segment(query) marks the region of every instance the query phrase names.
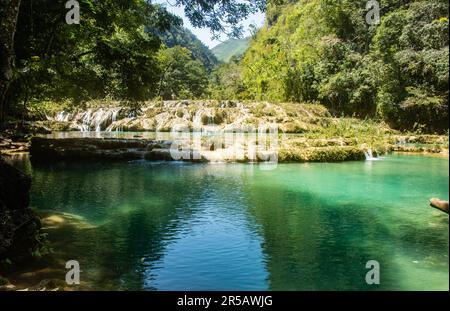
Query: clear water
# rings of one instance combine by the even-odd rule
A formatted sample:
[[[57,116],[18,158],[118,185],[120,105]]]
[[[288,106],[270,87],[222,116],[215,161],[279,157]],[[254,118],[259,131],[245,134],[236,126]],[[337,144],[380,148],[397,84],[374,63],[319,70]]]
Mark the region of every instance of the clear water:
[[[428,201],[432,196],[448,199],[449,165],[448,158],[391,155],[380,161],[338,163],[334,164],[282,164],[272,171],[262,171],[258,165],[240,164],[199,164],[135,162],[116,164],[63,163],[33,168],[32,205],[45,215],[65,213],[77,215],[73,224],[47,229],[57,258],[62,263],[72,259],[79,260],[82,271],[81,278],[91,289],[144,290],[449,290],[448,254],[449,250],[448,215],[429,207]],[[365,281],[368,260],[377,260],[381,267],[381,284],[368,286]],[[62,280],[66,271],[61,269]]]

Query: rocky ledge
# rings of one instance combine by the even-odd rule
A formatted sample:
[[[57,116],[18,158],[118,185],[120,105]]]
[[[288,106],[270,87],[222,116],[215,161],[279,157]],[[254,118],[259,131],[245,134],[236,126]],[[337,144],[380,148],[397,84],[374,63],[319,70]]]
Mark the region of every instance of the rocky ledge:
[[[29,145],[27,142],[15,141],[11,140],[13,139],[4,138],[0,136],[0,154],[9,155],[13,155],[19,153],[28,152],[29,150]]]
[[[99,160],[126,161],[144,159],[148,159],[169,160],[170,152],[169,153],[170,142],[142,139],[89,138],[77,138],[57,139],[34,137],[31,141],[30,152],[32,161],[45,162],[56,160]],[[167,150],[163,153],[161,150]]]
[[[319,144],[318,146],[299,146],[297,141],[291,140],[283,142],[271,149],[263,150],[258,149],[251,151],[250,145],[245,141],[238,141],[231,145],[213,143],[203,140],[200,145],[186,144],[183,150],[179,141],[178,157],[173,155],[173,141],[167,140],[133,139],[103,138],[72,138],[62,139],[35,137],[31,140],[30,154],[32,162],[48,162],[56,160],[89,160],[124,161],[137,160],[170,161],[179,160],[193,162],[290,162],[329,162],[359,160],[365,160],[365,149],[343,143],[328,145]]]

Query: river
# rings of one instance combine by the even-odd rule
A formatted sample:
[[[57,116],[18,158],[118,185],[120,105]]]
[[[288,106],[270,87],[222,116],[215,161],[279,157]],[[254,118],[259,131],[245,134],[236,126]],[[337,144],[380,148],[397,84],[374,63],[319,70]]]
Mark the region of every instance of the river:
[[[56,258],[61,262],[76,260],[81,264],[81,280],[89,289],[135,290],[449,290],[448,260],[449,248],[448,215],[429,207],[428,200],[432,197],[448,198],[449,158],[391,154],[378,161],[334,163],[279,164],[275,170],[265,171],[255,164],[199,164],[137,161],[125,163],[58,163],[29,167],[33,180],[31,205],[45,217],[55,220],[53,225],[45,228]],[[367,285],[365,278],[367,272],[366,263],[375,259],[380,265],[380,285]],[[62,281],[66,271],[60,270]]]

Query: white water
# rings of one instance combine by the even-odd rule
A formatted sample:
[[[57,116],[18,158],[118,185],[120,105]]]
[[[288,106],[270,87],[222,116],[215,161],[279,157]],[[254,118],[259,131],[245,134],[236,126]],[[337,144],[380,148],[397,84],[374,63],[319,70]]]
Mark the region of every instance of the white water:
[[[377,157],[375,157],[373,156],[373,152],[370,148],[366,150],[368,151],[364,151],[365,157],[366,157],[366,161],[377,161],[381,159]]]
[[[59,122],[68,122],[70,115],[70,114],[64,111],[60,112],[56,115],[56,116],[55,120]]]
[[[98,110],[90,109],[86,111],[72,114],[68,112],[64,111],[57,113],[53,120],[61,122],[72,122],[73,126],[82,132],[88,132],[93,131],[97,132],[106,131],[112,131],[114,127],[115,131],[120,131],[121,127],[120,125],[114,125],[118,120],[120,111],[123,109],[119,107],[117,108],[99,108]]]

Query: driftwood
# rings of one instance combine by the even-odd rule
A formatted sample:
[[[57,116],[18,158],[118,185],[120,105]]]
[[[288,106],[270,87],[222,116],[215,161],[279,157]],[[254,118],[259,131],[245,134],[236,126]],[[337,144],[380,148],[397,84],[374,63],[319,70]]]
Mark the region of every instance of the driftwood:
[[[430,201],[431,208],[432,207],[438,209],[448,214],[449,212],[449,202],[447,201],[441,200],[436,198],[432,198]]]

